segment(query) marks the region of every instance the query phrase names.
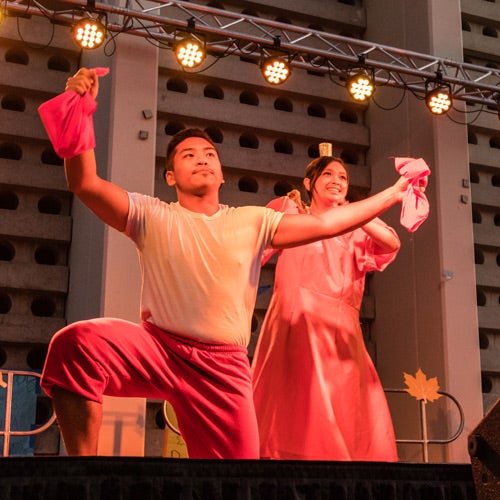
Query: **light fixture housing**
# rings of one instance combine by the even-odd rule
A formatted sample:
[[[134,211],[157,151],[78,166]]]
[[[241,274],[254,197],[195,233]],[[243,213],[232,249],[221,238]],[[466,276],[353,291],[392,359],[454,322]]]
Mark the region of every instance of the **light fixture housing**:
[[[346,87],[349,94],[355,101],[364,102],[371,98],[375,90],[375,80],[373,68],[367,67],[355,67],[350,70],[346,82]]]
[[[174,36],[173,48],[174,50],[175,56],[178,62],[182,67],[191,69],[200,66],[206,58],[206,41],[202,36],[189,32],[176,32]]]
[[[88,50],[92,50],[101,46],[105,39],[107,34],[106,24],[107,24],[105,15],[98,14],[97,17],[93,17],[89,12],[82,18],[73,24],[72,31],[73,41],[83,49]]]
[[[260,65],[262,74],[265,80],[272,85],[279,85],[285,82],[289,77],[291,73],[291,68],[289,58],[286,56],[269,56],[261,59]]]
[[[442,81],[442,74],[438,70],[437,74],[437,78],[425,80],[425,99],[427,107],[433,114],[438,115],[446,114],[452,106],[453,101],[452,96],[451,85]]]

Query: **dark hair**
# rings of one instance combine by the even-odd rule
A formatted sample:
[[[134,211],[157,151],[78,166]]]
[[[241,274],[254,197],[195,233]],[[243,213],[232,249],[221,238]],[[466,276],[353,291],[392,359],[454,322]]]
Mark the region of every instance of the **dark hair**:
[[[200,129],[196,128],[187,128],[180,131],[173,135],[167,146],[166,153],[166,165],[165,172],[174,169],[173,160],[177,146],[186,139],[192,137],[197,137],[205,139],[208,142],[216,149],[217,149],[213,141],[209,135],[204,131]]]
[[[316,181],[323,171],[330,163],[335,162],[339,163],[343,166],[346,171],[349,181],[349,173],[346,166],[344,162],[341,158],[330,156],[322,156],[313,160],[307,165],[305,173],[305,178],[310,179],[310,190],[306,190],[310,200],[312,201],[313,196],[312,195]]]

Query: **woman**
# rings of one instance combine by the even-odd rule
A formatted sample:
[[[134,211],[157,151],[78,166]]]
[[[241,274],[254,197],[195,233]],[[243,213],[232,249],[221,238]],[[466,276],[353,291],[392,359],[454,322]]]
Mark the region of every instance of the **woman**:
[[[279,251],[273,295],[258,340],[252,366],[254,397],[259,425],[262,458],[312,460],[369,461],[397,461],[397,453],[393,427],[385,396],[376,371],[364,344],[359,318],[366,273],[375,270],[381,271],[395,259],[401,243],[395,231],[378,218],[361,227],[341,236]],[[348,173],[342,161],[331,156],[322,156],[308,165],[303,183],[311,201],[310,209],[294,196],[274,200],[267,206],[289,213],[309,212],[316,213],[347,203]],[[274,251],[270,251],[263,259],[268,259]]]

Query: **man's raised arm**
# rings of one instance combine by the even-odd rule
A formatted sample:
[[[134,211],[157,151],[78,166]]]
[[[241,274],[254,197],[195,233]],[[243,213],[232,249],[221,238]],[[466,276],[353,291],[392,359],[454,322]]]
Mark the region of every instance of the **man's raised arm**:
[[[94,150],[89,150],[65,160],[65,173],[69,189],[92,211],[107,224],[120,231],[125,230],[129,205],[128,194],[121,188],[101,178],[97,174]],[[94,70],[82,68],[72,77],[68,78],[65,90],[71,90],[83,96],[87,91],[95,99],[98,93],[98,77]]]

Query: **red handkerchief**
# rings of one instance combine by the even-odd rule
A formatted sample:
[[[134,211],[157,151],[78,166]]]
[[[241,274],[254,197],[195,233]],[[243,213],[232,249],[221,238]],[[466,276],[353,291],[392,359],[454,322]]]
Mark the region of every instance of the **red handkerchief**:
[[[87,150],[95,148],[96,143],[92,116],[97,107],[97,102],[88,92],[82,96],[73,91],[66,91],[54,98],[41,104],[38,109],[42,122],[56,153],[63,158],[71,158]],[[109,72],[109,68],[95,68],[96,76],[103,76]]]
[[[402,202],[402,208],[401,212],[400,223],[412,233],[427,219],[430,209],[427,197],[419,188],[427,186],[428,178],[430,174],[430,169],[423,159],[407,158],[401,158],[395,157],[395,167],[398,172],[410,181]]]

